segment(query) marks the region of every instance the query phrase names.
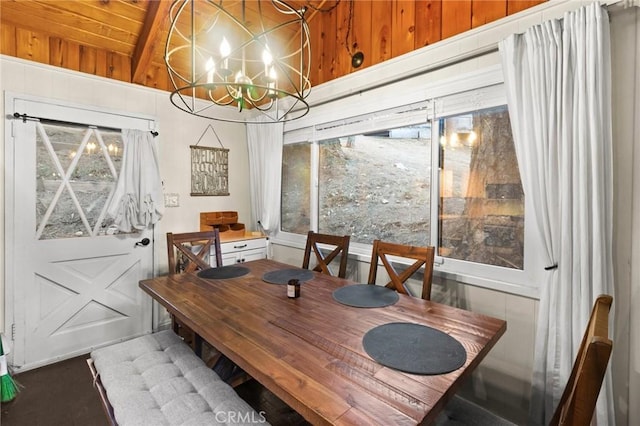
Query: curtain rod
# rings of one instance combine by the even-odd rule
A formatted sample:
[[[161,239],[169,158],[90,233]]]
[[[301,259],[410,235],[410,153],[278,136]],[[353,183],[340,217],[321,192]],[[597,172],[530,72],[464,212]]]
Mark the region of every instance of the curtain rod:
[[[38,117],[30,116],[26,114],[20,114],[16,112],[12,116],[17,119],[22,119],[23,122],[26,122],[27,120],[42,121],[40,120],[47,121],[57,123],[73,125],[78,125],[82,124],[68,121],[51,119],[47,119]],[[89,127],[100,128],[98,129],[117,131],[121,131],[122,129],[115,128],[109,127],[92,125],[88,125]],[[160,134],[156,131],[151,130],[150,133],[155,137]]]

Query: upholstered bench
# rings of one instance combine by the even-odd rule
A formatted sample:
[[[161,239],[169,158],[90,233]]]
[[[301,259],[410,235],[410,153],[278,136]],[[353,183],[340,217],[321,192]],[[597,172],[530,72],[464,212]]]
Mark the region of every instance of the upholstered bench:
[[[266,420],[262,414],[255,411],[243,400],[213,371],[171,330],[167,330],[137,338],[93,351],[88,362],[108,416],[113,425],[219,425],[266,424]]]

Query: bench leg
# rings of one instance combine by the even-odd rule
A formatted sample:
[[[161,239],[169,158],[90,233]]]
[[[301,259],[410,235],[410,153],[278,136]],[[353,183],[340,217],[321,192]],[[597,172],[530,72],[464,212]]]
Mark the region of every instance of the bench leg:
[[[202,337],[196,333],[194,333],[194,346],[193,348],[196,355],[200,358],[202,358],[202,355],[203,341]]]

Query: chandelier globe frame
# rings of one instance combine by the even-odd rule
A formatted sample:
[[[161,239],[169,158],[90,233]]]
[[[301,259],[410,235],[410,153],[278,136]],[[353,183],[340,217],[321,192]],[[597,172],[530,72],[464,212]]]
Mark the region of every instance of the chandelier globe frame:
[[[244,123],[266,123],[291,121],[302,117],[310,111],[307,99],[311,89],[309,76],[311,56],[308,24],[304,16],[307,7],[298,10],[281,0],[215,0],[175,0],[169,10],[170,25],[166,42],[164,59],[173,89],[169,98],[173,105],[190,114],[214,120]],[[218,107],[235,106],[236,113]]]

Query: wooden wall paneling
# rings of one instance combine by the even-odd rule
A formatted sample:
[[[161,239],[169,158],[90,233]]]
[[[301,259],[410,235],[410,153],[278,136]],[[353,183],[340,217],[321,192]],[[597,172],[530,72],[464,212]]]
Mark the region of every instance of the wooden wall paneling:
[[[76,43],[68,41],[55,37],[51,37],[49,41],[50,57],[50,64],[55,66],[73,70],[80,71],[80,45]]]
[[[336,66],[337,46],[336,34],[337,32],[337,8],[334,8],[329,11],[321,13],[322,29],[321,37],[322,43],[321,48],[323,51],[323,65],[321,78],[321,82],[326,82],[338,77]]]
[[[79,63],[80,71],[85,73],[103,76],[106,77],[106,54],[105,56],[105,60],[103,68],[105,70],[104,74],[98,72],[97,59],[97,49],[92,47],[80,45]]]
[[[108,77],[111,78],[130,83],[132,75],[131,70],[131,58],[127,56],[114,52],[107,52],[107,57]]]
[[[415,14],[416,8],[414,0],[397,0],[393,2],[393,10],[392,14],[393,18],[392,27],[391,47],[392,57],[395,57],[411,51],[415,49],[415,36],[416,16]]]
[[[367,2],[359,1],[353,1],[353,16],[351,33],[349,37],[351,46],[351,50],[352,54],[361,51],[364,55],[364,60],[362,65],[357,69],[362,69],[371,65],[372,49],[372,9]]]
[[[16,56],[20,58],[37,62],[48,64],[49,62],[49,40],[47,36],[41,33],[36,32],[19,28],[16,28]]]
[[[11,56],[17,56],[16,47],[17,46],[16,39],[16,28],[14,25],[1,23],[0,28],[0,53]]]
[[[472,0],[447,0],[442,2],[442,37],[443,39],[454,36],[471,29],[471,14]]]
[[[371,40],[372,38],[371,66],[392,58],[391,46],[392,28],[392,16],[393,4],[392,0],[382,0],[372,2],[372,29]]]
[[[107,57],[107,51],[100,49],[95,49],[95,59],[94,70],[95,68],[94,74],[100,76],[109,78],[110,74]]]
[[[347,50],[347,42],[346,37],[348,32],[351,38],[350,31],[348,31],[350,7],[352,6],[352,1],[344,1],[339,3],[335,11],[336,15],[337,28],[336,31],[336,47],[334,59],[335,77],[343,76],[348,74],[352,71],[351,64],[351,58]]]
[[[507,14],[510,15],[521,11],[537,5],[545,2],[547,0],[507,0]]]
[[[173,90],[169,78],[167,70],[165,64],[159,64],[153,63],[147,68],[146,72],[146,76],[144,84],[147,87],[152,87],[161,90],[169,91],[169,92]]]
[[[309,26],[311,50],[311,67],[309,75],[312,87],[321,84],[322,80],[322,71],[324,67],[324,55],[322,39],[322,21],[321,16],[318,16],[309,22]]]
[[[441,26],[442,0],[436,0],[432,1],[426,0],[416,0],[415,21],[416,21],[415,36],[415,48],[417,49],[434,43],[441,40]]]
[[[310,25],[311,61],[310,80],[314,86],[381,62],[482,25],[540,4],[547,0],[348,0],[319,0],[313,3],[305,0],[304,4],[310,8],[306,15]],[[165,90],[171,87],[160,55],[148,58],[146,50],[154,42],[146,43],[145,54],[134,55],[133,51],[143,27],[147,10],[153,0],[118,0],[82,2],[62,0],[56,2],[37,0],[20,2],[0,0],[0,52],[7,55],[128,82],[133,81],[131,73],[136,57],[138,62],[136,83]],[[351,53],[364,52],[364,62],[360,69],[352,68],[346,42],[350,45]],[[166,30],[157,25],[156,42],[166,40]],[[347,39],[349,11],[353,7],[352,26]]]
[[[487,0],[479,2],[475,0],[472,4],[472,11],[471,22],[472,28],[476,28],[487,23],[497,20],[506,16],[507,12],[507,0]]]

